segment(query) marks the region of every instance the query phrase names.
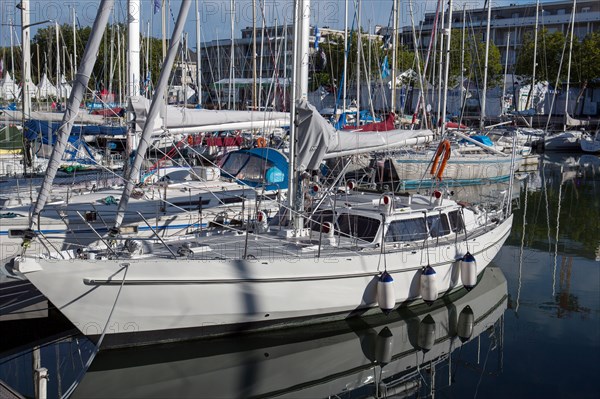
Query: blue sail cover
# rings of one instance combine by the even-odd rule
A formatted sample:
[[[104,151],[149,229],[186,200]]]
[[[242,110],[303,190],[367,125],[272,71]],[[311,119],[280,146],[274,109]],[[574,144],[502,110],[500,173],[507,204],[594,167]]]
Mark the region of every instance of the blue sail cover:
[[[245,149],[229,153],[223,161],[221,165],[222,176],[233,178],[244,184],[254,188],[263,187],[267,190],[288,189],[288,159],[280,151],[267,147],[261,148]]]
[[[127,128],[122,126],[89,125],[74,125],[70,136],[90,135],[123,136],[127,134]],[[36,120],[32,119],[27,121],[25,124],[24,135],[28,140],[36,140],[40,135],[48,137],[50,129],[54,136],[60,125],[60,122],[53,122],[41,120]]]
[[[126,132],[126,128],[122,127],[118,127],[94,125],[75,125],[68,140],[68,144],[61,160],[69,162],[76,162],[82,164],[96,164],[94,153],[83,139],[83,135],[111,135],[109,136],[121,135]],[[38,120],[30,120],[25,123],[24,136],[31,141],[38,141],[43,144],[54,146],[57,140],[56,133],[61,122],[53,122]]]

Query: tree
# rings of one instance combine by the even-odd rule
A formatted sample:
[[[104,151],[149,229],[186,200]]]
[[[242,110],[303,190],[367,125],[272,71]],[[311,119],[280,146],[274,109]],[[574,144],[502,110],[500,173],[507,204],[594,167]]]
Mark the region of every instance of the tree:
[[[481,35],[477,35],[469,40],[465,40],[464,49],[462,43],[462,30],[453,30],[451,36],[451,46],[449,75],[451,84],[458,82],[461,76],[461,58],[464,52],[464,77],[483,84],[484,67],[485,59],[485,50],[486,44]],[[499,50],[495,44],[490,43],[488,57],[488,87],[492,87],[497,86],[500,82],[502,77],[503,69]]]
[[[566,79],[567,70],[566,65],[567,56],[566,51],[566,39],[563,33],[559,31],[550,33],[544,27],[538,34],[536,81],[544,81],[555,82],[558,76],[559,69],[561,73],[561,79]],[[515,73],[523,76],[531,80],[533,69],[534,61],[533,57],[535,44],[533,32],[529,32],[524,36],[523,43],[518,52],[515,67]],[[564,62],[561,68],[561,61],[564,56]]]
[[[582,83],[585,82],[591,82],[596,84],[600,83],[600,32],[592,32],[581,41],[574,45],[573,58],[572,64],[574,68],[574,75],[575,79]]]

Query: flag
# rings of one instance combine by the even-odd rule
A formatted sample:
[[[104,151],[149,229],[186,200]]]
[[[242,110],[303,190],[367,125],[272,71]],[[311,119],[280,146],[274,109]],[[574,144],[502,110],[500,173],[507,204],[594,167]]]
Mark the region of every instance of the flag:
[[[383,79],[387,78],[390,74],[390,67],[388,61],[388,56],[386,55],[383,61],[381,68],[381,75],[382,79]]]
[[[314,48],[315,50],[319,50],[319,41],[321,36],[319,31],[317,26],[316,28],[315,26],[315,33],[314,31],[315,39]]]
[[[162,0],[154,0],[154,4],[153,11],[154,14],[158,13],[160,11],[161,7]]]

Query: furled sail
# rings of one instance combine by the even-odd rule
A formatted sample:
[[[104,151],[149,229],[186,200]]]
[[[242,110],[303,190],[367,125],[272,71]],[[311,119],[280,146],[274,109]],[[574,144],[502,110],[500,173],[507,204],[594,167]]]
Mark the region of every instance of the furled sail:
[[[196,132],[200,130],[204,132],[240,129],[249,129],[267,127],[277,127],[289,125],[289,113],[279,112],[218,110],[193,109],[171,106],[162,106],[159,115],[154,121],[152,128],[154,132],[161,132],[165,129],[174,134]],[[138,129],[142,131],[147,122],[150,105],[150,100],[137,96],[129,99],[129,110],[135,114],[135,121]]]
[[[315,107],[311,105],[305,100],[299,100],[296,106],[299,122],[297,134],[297,164],[300,169],[308,169],[313,170],[318,168],[322,160],[337,157],[383,150],[426,143],[432,140],[433,132],[427,129],[413,130],[397,129],[379,132],[368,132],[335,130],[318,112]]]
[[[28,226],[32,228],[45,204],[53,183],[54,178],[62,161],[62,157],[68,142],[71,130],[76,120],[79,109],[79,105],[83,99],[96,59],[102,36],[106,26],[114,4],[114,0],[103,0],[98,8],[98,13],[92,28],[92,33],[85,48],[77,73],[72,92],[68,102],[66,110],[62,117],[61,125],[57,133],[57,139],[54,145],[54,149],[50,159],[45,178],[40,189],[38,197]]]

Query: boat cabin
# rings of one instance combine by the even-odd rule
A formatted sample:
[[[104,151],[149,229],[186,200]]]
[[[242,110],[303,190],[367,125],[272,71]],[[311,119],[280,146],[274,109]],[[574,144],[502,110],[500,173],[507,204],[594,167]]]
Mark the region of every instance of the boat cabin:
[[[439,199],[418,195],[414,195],[410,197],[394,197],[390,195],[384,195],[381,199],[370,204],[365,204],[338,209],[335,213],[330,209],[318,210],[309,221],[311,230],[319,232],[326,223],[333,224],[334,235],[351,239],[356,241],[356,245],[365,247],[381,245],[383,233],[383,241],[387,243],[410,243],[449,238],[453,238],[458,234],[465,233],[465,227],[476,223],[473,211],[465,209],[454,201],[447,199]]]

